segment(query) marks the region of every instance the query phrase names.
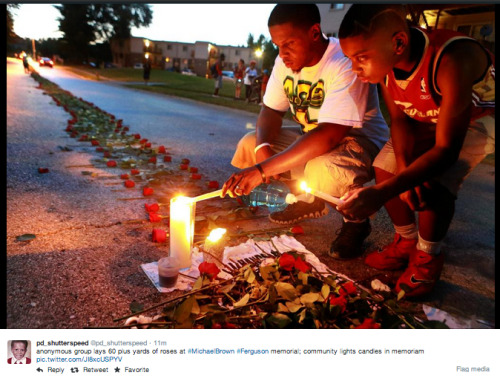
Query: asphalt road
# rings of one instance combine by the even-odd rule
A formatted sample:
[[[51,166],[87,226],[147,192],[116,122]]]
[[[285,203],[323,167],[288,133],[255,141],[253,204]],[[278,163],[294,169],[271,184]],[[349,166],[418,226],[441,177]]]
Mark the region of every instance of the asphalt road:
[[[124,203],[116,200],[117,194],[101,182],[81,175],[81,168],[67,167],[71,165],[88,164],[95,155],[95,150],[75,147],[73,152],[63,152],[57,147],[78,144],[63,132],[70,115],[35,87],[39,84],[23,72],[21,61],[7,59],[7,303],[9,328],[75,328],[98,325],[109,325],[112,318],[126,314],[130,303],[135,300],[152,304],[162,299],[137,268],[142,263],[154,261],[165,255],[166,249],[150,243],[150,228],[129,226],[119,223],[124,220],[143,218],[143,201]],[[187,156],[200,171],[223,183],[232,171],[229,163],[237,141],[246,131],[247,122],[255,124],[256,118],[254,114],[177,98],[128,89],[112,83],[85,80],[58,68],[41,68],[40,74],[65,89],[123,120],[135,132],[155,143],[167,146],[173,154]],[[433,293],[419,302],[434,306],[477,323],[477,318],[492,323],[495,319],[494,166],[480,164],[466,182],[457,201],[455,217],[444,245],[447,258],[441,279]],[[360,258],[346,263],[333,260],[326,253],[341,223],[341,217],[332,210],[327,217],[302,222],[306,234],[297,238],[331,268],[363,282],[375,277],[389,281],[397,279],[398,273],[382,273],[366,267]],[[392,241],[393,230],[385,211],[380,211],[372,221],[373,232],[365,243],[368,251]],[[27,243],[18,242],[15,238],[24,233],[36,233],[37,239]],[[253,221],[251,227],[274,227],[267,219]],[[39,175],[37,168],[42,166],[51,168],[50,174]]]

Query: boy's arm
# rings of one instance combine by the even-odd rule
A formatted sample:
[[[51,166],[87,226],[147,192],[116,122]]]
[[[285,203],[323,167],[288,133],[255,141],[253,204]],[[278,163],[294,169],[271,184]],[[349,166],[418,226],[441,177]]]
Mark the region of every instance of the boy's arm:
[[[278,137],[282,124],[282,120],[285,113],[275,110],[263,105],[259,114],[256,126],[256,147],[263,143],[271,143]],[[256,152],[256,161],[259,163],[274,155],[274,153],[270,146],[264,146]]]
[[[435,176],[441,174],[457,161],[470,122],[472,89],[473,83],[485,72],[488,62],[485,52],[474,42],[465,41],[453,43],[443,56],[437,72],[437,82],[442,94],[442,100],[436,130],[436,140],[434,146],[412,162],[395,176],[364,191],[359,191],[347,195],[345,204],[338,208],[349,217],[363,218],[375,212],[386,202],[392,198],[416,187]],[[416,208],[411,203],[407,201],[411,207]]]

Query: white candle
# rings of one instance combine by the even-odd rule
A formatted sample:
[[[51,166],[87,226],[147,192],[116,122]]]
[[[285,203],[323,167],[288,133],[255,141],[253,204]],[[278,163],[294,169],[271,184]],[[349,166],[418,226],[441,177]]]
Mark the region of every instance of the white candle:
[[[344,201],[339,198],[332,196],[320,191],[309,188],[305,182],[303,181],[300,186],[302,190],[303,190],[307,193],[309,193],[324,200],[336,205],[341,205]]]
[[[170,256],[178,259],[180,263],[180,268],[189,268],[191,265],[191,253],[193,246],[195,211],[195,204],[187,197],[179,196],[171,199],[170,204]]]

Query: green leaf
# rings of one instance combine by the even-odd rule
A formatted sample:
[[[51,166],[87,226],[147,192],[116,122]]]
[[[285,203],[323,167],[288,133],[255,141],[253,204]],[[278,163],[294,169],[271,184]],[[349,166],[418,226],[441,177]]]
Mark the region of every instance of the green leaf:
[[[286,302],[286,306],[291,313],[295,313],[296,312],[300,309],[304,307],[300,302],[301,301],[297,298],[295,301],[291,302]]]
[[[328,298],[328,297],[330,293],[330,286],[326,284],[324,284],[321,289],[321,295],[322,295],[324,299]]]
[[[398,293],[397,298],[398,301],[402,299],[402,297],[403,299],[406,293],[402,288],[401,291]]]
[[[287,300],[291,301],[296,299],[297,295],[296,288],[295,290],[294,286],[288,283],[282,282],[276,282],[275,287],[278,294],[280,296]]]
[[[249,268],[245,270],[244,275],[245,280],[250,284],[254,282],[256,278],[254,273],[250,267]]]
[[[195,298],[191,312],[191,314],[197,315],[201,313],[200,307],[196,299],[197,298]]]
[[[309,275],[307,273],[299,272],[298,275],[298,279],[301,280],[303,285],[307,285],[308,281],[308,279]]]
[[[195,282],[192,288],[192,290],[196,290],[201,288],[203,284],[203,277],[198,277]]]
[[[286,313],[292,312],[282,303],[278,303],[278,308],[277,312],[281,312]],[[288,301],[287,303],[289,303]]]
[[[245,306],[248,302],[250,298],[250,295],[247,293],[237,302],[232,305],[235,307],[241,307]]]
[[[17,236],[16,239],[18,241],[25,242],[30,241],[36,238],[36,235],[32,234],[22,234],[24,235]]]
[[[271,281],[275,281],[279,279],[279,273],[276,267],[272,265],[267,265],[269,266],[263,266],[259,268],[260,273],[263,279],[266,280]]]
[[[195,300],[194,296],[191,296],[181,303],[179,307],[175,310],[174,318],[177,322],[182,323],[186,321],[189,317],[193,308],[193,307]]]
[[[144,308],[143,304],[140,303],[136,301],[132,301],[134,302],[131,302],[129,307],[132,313],[136,313],[143,310]]]
[[[306,304],[311,304],[315,302],[319,299],[319,294],[317,293],[307,293],[303,295],[300,298],[301,303]]]
[[[305,320],[307,311],[307,309],[304,309],[300,312],[299,317],[299,323],[301,323]]]
[[[266,319],[266,322],[273,328],[284,328],[289,325],[292,321],[287,315],[280,313],[274,313]]]

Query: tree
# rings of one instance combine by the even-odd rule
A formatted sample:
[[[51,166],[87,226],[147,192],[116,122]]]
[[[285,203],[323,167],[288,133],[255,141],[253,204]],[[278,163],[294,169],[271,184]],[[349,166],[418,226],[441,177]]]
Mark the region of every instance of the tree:
[[[263,69],[268,69],[270,72],[279,53],[279,49],[275,46],[271,40],[264,42],[263,57]]]
[[[95,40],[95,34],[93,26],[91,24],[93,20],[91,18],[90,5],[86,4],[63,4],[54,6],[62,15],[58,18],[59,24],[59,29],[63,34],[64,53],[68,60],[79,63],[88,59],[88,49],[89,43]]]
[[[62,14],[59,20],[59,29],[63,34],[63,39],[66,44],[68,58],[73,58],[73,61],[80,61],[88,59],[89,49],[89,44],[95,42],[109,42],[112,38],[121,39],[129,38],[132,26],[138,27],[151,25],[152,17],[152,11],[149,5],[143,4],[132,3],[130,4],[66,4],[53,6]]]
[[[6,7],[6,19],[7,35],[7,39],[8,43],[10,43],[14,42],[14,41],[17,36],[13,30],[14,26],[13,16],[12,14],[14,10],[19,8],[19,4],[7,4]]]

